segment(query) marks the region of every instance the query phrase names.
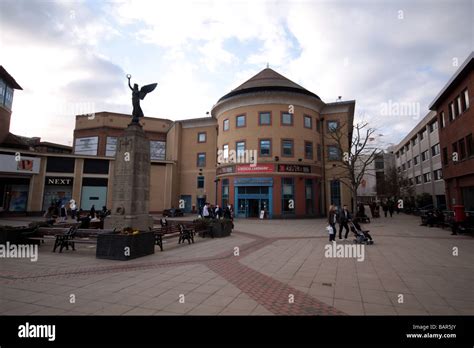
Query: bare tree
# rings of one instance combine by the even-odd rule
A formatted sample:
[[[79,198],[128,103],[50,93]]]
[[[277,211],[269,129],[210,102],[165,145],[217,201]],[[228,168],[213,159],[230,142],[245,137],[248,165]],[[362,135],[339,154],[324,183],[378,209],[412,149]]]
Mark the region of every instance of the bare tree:
[[[349,137],[347,131],[343,131],[345,125],[341,125],[335,129],[329,129],[326,136],[330,140],[326,144],[336,146],[339,152],[340,160],[332,164],[341,169],[339,177],[340,181],[350,189],[353,198],[352,205],[352,210],[355,211],[355,206],[357,202],[357,191],[365,175],[375,175],[375,173],[369,173],[368,170],[375,159],[382,151],[375,147],[371,146],[370,142],[375,140],[374,134],[377,129],[368,127],[368,122],[354,124],[351,135],[349,131]]]

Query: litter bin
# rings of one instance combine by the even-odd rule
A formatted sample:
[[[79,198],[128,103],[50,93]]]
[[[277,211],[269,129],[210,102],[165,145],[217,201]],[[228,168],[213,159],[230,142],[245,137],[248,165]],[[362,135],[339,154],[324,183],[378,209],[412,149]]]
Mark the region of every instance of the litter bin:
[[[465,221],[466,217],[464,207],[463,205],[455,205],[453,206],[454,214],[454,221],[457,223]]]

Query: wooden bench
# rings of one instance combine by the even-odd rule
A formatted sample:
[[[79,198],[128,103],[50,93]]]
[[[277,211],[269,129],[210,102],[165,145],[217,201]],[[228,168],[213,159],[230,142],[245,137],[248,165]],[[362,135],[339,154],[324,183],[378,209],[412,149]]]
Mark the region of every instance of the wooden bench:
[[[162,226],[158,228],[150,228],[150,231],[154,232],[155,240],[155,245],[159,246],[161,251],[163,251],[163,237],[171,238],[177,236],[178,236],[178,245],[187,240],[189,244],[194,243],[194,238],[196,231],[195,227],[193,223],[172,223],[168,222],[165,224],[161,223]]]
[[[28,238],[32,240],[41,240],[44,244],[44,239],[56,239],[53,248],[54,253],[59,246],[60,248],[59,252],[61,253],[63,249],[69,250],[69,245],[75,251],[75,243],[84,244],[97,244],[97,235],[104,233],[111,233],[115,232],[115,229],[98,230],[96,229],[76,229],[78,228],[73,226],[69,228],[47,227],[40,227],[38,230],[38,236]]]

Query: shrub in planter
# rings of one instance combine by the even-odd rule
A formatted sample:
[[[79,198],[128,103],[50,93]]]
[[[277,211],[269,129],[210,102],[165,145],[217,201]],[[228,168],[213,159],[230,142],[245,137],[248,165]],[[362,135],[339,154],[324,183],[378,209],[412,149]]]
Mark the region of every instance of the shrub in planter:
[[[155,237],[153,232],[142,232],[131,228],[127,228],[119,232],[103,234],[98,235],[96,254],[96,258],[119,260],[124,261],[148,255],[153,254],[155,250]]]

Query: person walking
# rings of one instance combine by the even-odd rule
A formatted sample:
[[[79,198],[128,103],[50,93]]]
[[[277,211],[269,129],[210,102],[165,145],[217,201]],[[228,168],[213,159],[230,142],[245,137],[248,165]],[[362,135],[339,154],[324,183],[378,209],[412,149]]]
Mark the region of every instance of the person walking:
[[[393,217],[394,209],[394,202],[392,201],[390,201],[388,206],[389,214],[390,212],[390,217]]]
[[[67,218],[67,211],[64,204],[62,204],[60,210],[60,215],[59,213],[60,218],[60,222],[65,222]]]
[[[330,205],[329,210],[328,222],[333,231],[333,233],[330,233],[329,236],[329,241],[335,241],[336,231],[336,225],[337,217],[336,208],[334,205]]]
[[[339,215],[339,239],[342,239],[342,230],[344,227],[346,231],[345,234],[344,238],[346,241],[349,233],[348,221],[352,219],[351,215],[347,208],[347,205],[344,205],[342,210]]]
[[[71,213],[71,218],[74,219],[76,218],[77,211],[77,207],[76,203],[74,199],[71,199],[69,202],[69,206]]]
[[[382,210],[383,208],[385,219],[387,216],[388,210],[388,206],[386,201],[385,201],[383,202],[382,203]]]
[[[210,217],[208,204],[207,202],[204,204],[202,216],[206,219],[209,219]]]

